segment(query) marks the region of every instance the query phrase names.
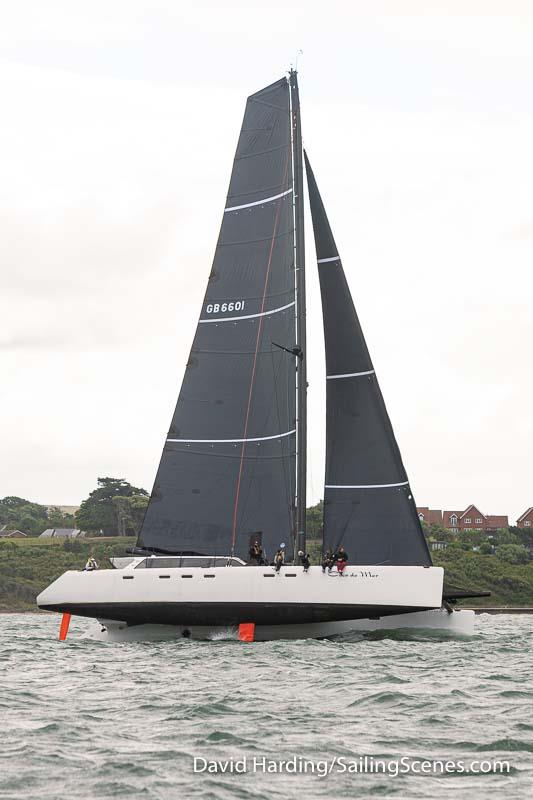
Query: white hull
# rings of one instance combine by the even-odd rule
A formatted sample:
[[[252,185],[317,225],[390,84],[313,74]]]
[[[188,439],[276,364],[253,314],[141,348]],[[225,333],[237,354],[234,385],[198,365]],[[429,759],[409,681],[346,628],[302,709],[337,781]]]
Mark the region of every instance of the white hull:
[[[39,595],[37,602],[41,608],[94,618],[123,622],[132,627],[144,624],[215,628],[233,627],[245,622],[254,622],[257,627],[303,630],[305,625],[312,635],[330,635],[332,623],[345,623],[359,619],[376,619],[393,615],[441,608],[443,572],[442,568],[410,566],[347,566],[344,575],[323,573],[321,567],[312,567],[306,574],[300,566],[284,566],[278,574],[270,567],[194,567],[164,568],[155,559],[151,568],[139,568],[140,558],[122,569],[88,572],[68,571]]]
[[[251,567],[166,567],[155,558],[146,569],[143,559],[132,559],[119,569],[88,572],[69,571],[47,588],[36,600],[41,608],[98,619],[105,630],[98,629],[98,636],[110,641],[135,641],[188,638],[207,639],[236,638],[239,623],[255,622],[255,640],[322,638],[356,631],[387,630],[397,628],[426,628],[468,635],[473,632],[474,613],[465,611],[449,613],[441,608],[443,569],[434,567],[384,566],[348,566],[341,577],[334,569],[330,575],[319,567],[312,567],[307,574],[299,567],[286,565],[277,574],[271,566]]]
[[[261,641],[318,638],[323,638],[355,632],[399,630],[409,630],[414,629],[443,632],[451,635],[468,636],[474,633],[475,612],[470,610],[461,610],[450,613],[442,608],[434,610],[389,616],[377,620],[361,619],[327,623],[269,626],[257,626],[255,630],[255,641]],[[172,641],[183,638],[185,632],[187,638],[203,640],[229,640],[238,638],[238,631],[236,627],[222,627],[194,626],[187,628],[183,626],[143,625],[130,627],[121,622],[101,620],[98,625],[91,629],[90,637],[109,642],[160,641]]]

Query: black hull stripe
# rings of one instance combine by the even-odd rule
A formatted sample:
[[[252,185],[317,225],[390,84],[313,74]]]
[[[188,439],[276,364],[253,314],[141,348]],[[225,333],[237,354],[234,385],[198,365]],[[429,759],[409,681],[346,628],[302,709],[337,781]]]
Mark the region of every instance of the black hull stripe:
[[[145,603],[66,603],[42,605],[41,609],[58,612],[67,612],[79,616],[124,621],[131,625],[147,624],[219,626],[236,625],[244,621],[264,625],[306,624],[378,617],[429,610],[431,607],[390,606],[342,604],[218,603]]]

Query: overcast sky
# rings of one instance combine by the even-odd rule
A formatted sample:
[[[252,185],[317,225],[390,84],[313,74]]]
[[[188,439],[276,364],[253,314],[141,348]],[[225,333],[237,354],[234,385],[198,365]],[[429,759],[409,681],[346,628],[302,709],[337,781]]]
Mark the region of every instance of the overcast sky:
[[[0,496],[17,494],[44,503],[78,504],[104,475],[123,477],[150,490],[180,385],[210,269],[246,96],[282,76],[298,51],[304,142],[312,161],[418,505],[461,510],[474,501],[484,513],[508,513],[512,521],[533,502],[532,460],[533,224],[533,12],[530,2],[377,0],[342,2],[198,2],[122,0],[1,0],[0,13]],[[310,501],[322,495],[324,432],[324,361],[316,268],[308,223]]]

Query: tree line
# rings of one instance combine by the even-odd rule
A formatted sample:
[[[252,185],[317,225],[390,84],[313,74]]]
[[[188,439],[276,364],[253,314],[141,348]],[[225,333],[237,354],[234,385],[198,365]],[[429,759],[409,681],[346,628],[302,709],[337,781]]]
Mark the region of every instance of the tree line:
[[[0,499],[0,528],[4,525],[9,529],[18,529],[30,536],[37,536],[47,528],[63,528],[76,527],[92,535],[117,536],[137,536],[142,525],[149,499],[149,493],[143,488],[134,486],[122,478],[103,477],[97,479],[97,486],[82,503],[75,515],[65,514],[58,508],[48,508],[19,497],[11,496]],[[464,531],[459,534],[437,525],[430,526],[423,522],[422,526],[427,540],[446,542],[448,547],[476,551],[484,555],[497,554],[500,559],[512,564],[525,563],[530,560],[530,554],[533,550],[533,530],[510,527],[489,534],[483,531]],[[319,552],[323,528],[323,500],[307,509],[307,526],[308,538]]]
[[[30,536],[38,536],[47,528],[78,528],[93,535],[122,536],[137,536],[143,520],[150,495],[144,489],[133,486],[123,479],[106,477],[97,479],[97,486],[82,503],[75,515],[62,513],[59,508],[49,508],[16,496],[7,496],[0,500],[0,527],[5,526],[9,529],[17,529]]]

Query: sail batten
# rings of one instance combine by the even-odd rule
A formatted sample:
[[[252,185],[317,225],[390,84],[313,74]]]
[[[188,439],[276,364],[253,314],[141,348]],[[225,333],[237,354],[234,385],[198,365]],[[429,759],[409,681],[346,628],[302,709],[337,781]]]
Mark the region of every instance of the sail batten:
[[[263,199],[241,205],[226,208],[224,213],[226,213],[268,203],[281,198],[293,192],[292,187],[287,190],[276,195],[264,198]]]
[[[349,554],[351,563],[430,566],[431,562],[407,476],[342,266],[341,260],[312,170],[305,155],[307,176],[321,291],[326,357],[326,467],[324,495],[324,549],[336,550],[342,543]]]
[[[180,552],[248,556],[251,536],[261,539],[266,554],[272,557],[280,541],[291,542],[295,485],[296,417],[295,358],[273,346],[273,340],[293,349],[296,308],[293,243],[294,235],[290,100],[288,79],[283,78],[248,98],[238,143],[212,268],[182,386],[166,440],[138,545]]]

